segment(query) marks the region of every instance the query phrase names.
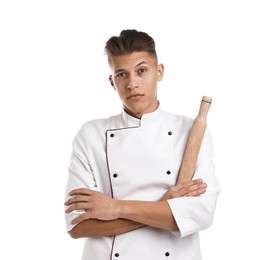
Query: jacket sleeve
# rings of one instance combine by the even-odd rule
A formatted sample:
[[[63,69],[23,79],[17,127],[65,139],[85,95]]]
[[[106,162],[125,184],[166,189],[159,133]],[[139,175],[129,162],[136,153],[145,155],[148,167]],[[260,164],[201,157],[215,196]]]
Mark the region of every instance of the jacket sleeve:
[[[198,197],[182,197],[169,200],[168,199],[168,203],[171,209],[173,215],[180,230],[173,232],[180,237],[184,237],[191,234],[208,228],[212,223],[215,210],[216,206],[217,198],[220,192],[220,188],[219,184],[215,175],[215,168],[213,160],[214,156],[214,151],[210,134],[208,129],[206,129],[202,144],[200,149],[195,172],[193,179],[201,178],[207,184],[207,188],[205,193]]]
[[[78,132],[72,143],[72,151],[69,168],[68,173],[68,179],[66,184],[65,197],[65,202],[69,197],[68,193],[74,189],[79,188],[84,188],[95,189],[95,179],[94,181],[91,165],[88,160],[88,154],[86,142],[86,124],[84,124]],[[72,220],[79,215],[86,211],[80,210],[75,210],[68,214],[65,213],[65,218],[67,231],[69,231],[75,226],[71,224]]]

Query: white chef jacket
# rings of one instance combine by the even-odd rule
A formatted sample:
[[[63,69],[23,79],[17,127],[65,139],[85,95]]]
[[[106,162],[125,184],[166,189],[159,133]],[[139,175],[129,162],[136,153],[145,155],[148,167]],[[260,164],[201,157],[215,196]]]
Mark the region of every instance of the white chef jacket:
[[[122,110],[122,114],[103,119],[98,119],[87,122],[83,125],[74,139],[66,191],[66,195],[72,189],[84,187],[99,191],[115,199],[124,200],[137,200],[158,201],[168,189],[176,183],[177,178],[188,136],[194,119],[179,115],[174,115],[165,111],[159,106],[156,111],[143,115],[141,119],[134,118]],[[201,256],[198,232],[209,227],[212,223],[218,195],[220,191],[220,187],[214,173],[215,168],[213,162],[214,153],[209,130],[206,130],[199,154],[194,178],[201,178],[208,184],[206,193],[198,197],[183,197],[167,200],[179,229],[178,231],[170,231],[148,226],[116,236],[93,238],[86,238],[82,256],[82,260],[108,260],[112,259],[133,260],[174,260],[200,260]],[[70,221],[83,212],[79,210],[65,215],[68,231],[73,228]]]

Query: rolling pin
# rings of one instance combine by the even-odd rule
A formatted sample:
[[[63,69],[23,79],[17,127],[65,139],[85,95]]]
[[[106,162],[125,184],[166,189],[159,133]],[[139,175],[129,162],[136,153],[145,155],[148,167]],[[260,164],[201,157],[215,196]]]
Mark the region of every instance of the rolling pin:
[[[185,149],[177,181],[177,185],[191,180],[194,174],[196,168],[196,164],[199,152],[204,135],[207,123],[207,116],[210,106],[212,102],[212,98],[207,96],[203,96],[200,106],[199,112],[196,118],[194,119],[192,127],[190,131]]]

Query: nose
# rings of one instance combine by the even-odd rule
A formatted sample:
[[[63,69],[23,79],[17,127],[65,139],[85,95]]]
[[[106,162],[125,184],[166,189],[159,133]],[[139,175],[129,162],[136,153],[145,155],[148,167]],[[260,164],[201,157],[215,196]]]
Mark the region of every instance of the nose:
[[[127,89],[133,90],[134,89],[138,87],[138,86],[130,84],[128,84],[127,87]]]
[[[129,79],[129,81],[127,87],[127,88],[132,90],[139,87],[139,83],[136,77],[131,75]]]

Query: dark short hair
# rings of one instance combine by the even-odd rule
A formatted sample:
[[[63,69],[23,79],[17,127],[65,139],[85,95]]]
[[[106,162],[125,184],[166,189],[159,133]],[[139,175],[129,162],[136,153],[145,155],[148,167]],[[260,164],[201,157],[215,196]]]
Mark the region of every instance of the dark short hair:
[[[131,52],[137,52],[144,51],[149,53],[154,56],[157,61],[157,56],[155,47],[155,43],[152,37],[147,34],[147,33],[135,30],[135,29],[122,30],[119,36],[114,36],[109,39],[106,43],[105,50],[106,56],[107,54],[109,64],[111,65],[111,58],[117,56],[133,53]]]

